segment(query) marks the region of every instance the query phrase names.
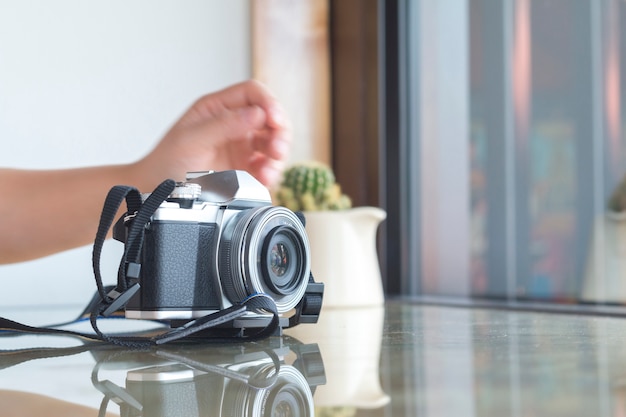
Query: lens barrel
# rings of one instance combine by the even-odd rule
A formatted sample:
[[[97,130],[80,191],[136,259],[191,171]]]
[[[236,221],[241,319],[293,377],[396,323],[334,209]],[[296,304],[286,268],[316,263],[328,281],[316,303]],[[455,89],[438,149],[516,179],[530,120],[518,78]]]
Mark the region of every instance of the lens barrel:
[[[279,313],[284,313],[295,307],[303,297],[307,287],[310,270],[310,249],[304,226],[295,213],[283,207],[269,206],[263,206],[242,211],[229,220],[224,226],[218,250],[218,268],[222,287],[227,297],[233,302],[239,302],[256,293],[266,293],[274,299]]]

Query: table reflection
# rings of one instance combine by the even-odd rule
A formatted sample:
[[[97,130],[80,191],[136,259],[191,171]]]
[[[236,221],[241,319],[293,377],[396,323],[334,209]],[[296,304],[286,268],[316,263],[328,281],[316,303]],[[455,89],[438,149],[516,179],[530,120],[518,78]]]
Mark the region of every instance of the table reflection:
[[[125,350],[102,345],[3,352],[0,356],[0,368],[7,368],[30,360],[72,355],[86,351],[92,355],[95,361],[90,378],[92,386],[103,394],[98,415],[112,412],[127,417],[151,416],[263,416],[267,415],[288,416],[314,416],[313,394],[317,387],[325,383],[324,366],[319,348],[315,343],[305,344],[292,337],[273,337],[258,343],[211,346],[192,344],[160,347],[147,350]],[[85,407],[58,399],[18,392],[0,391],[0,397],[8,400],[2,404],[9,404],[10,415],[39,415],[42,410],[47,410],[46,415],[63,415],[85,411]],[[85,383],[89,382],[89,375],[85,375]]]

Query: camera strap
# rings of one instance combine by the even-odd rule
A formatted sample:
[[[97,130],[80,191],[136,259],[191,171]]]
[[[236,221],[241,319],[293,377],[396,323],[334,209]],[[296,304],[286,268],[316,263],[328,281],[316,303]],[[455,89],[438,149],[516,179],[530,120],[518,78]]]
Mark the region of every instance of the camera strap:
[[[84,313],[88,313],[95,334],[74,331],[58,328],[68,323],[54,326],[38,327],[30,326],[0,317],[0,331],[6,331],[10,334],[18,333],[68,335],[93,340],[99,340],[126,347],[139,348],[155,345],[160,345],[192,336],[207,342],[224,342],[236,340],[255,340],[275,334],[279,326],[279,318],[277,308],[273,299],[266,294],[253,294],[240,303],[214,313],[192,320],[181,326],[160,333],[154,336],[105,334],[98,328],[98,318],[116,316],[140,288],[141,256],[145,227],[156,210],[169,196],[176,185],[174,180],[165,180],[144,201],[136,188],[128,186],[115,186],[109,191],[104,204],[92,252],[92,265],[97,288],[96,298],[90,303]],[[118,270],[117,283],[115,287],[104,287],[100,269],[100,260],[104,242],[121,206],[125,200],[127,209],[124,219],[129,226],[126,231],[125,246]],[[261,313],[268,313],[272,316],[265,327],[257,328],[251,333],[225,337],[218,332],[214,334],[205,331],[242,317],[248,312]]]

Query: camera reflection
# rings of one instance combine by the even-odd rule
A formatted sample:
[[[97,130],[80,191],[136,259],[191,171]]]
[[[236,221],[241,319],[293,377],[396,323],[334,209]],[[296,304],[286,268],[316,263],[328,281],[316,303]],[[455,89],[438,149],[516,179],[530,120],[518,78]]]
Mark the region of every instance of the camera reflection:
[[[270,338],[267,342],[256,344],[232,345],[209,348],[195,345],[170,347],[151,351],[147,356],[145,352],[108,352],[97,359],[92,375],[93,385],[104,394],[103,409],[112,401],[119,406],[120,415],[125,417],[162,416],[314,416],[313,394],[317,386],[325,383],[324,365],[317,344],[302,344],[294,338]],[[100,378],[101,370],[120,368],[126,370],[125,387],[118,385],[109,380]]]
[[[305,344],[291,336],[271,337],[259,342],[213,345],[190,343],[168,345],[164,347],[129,350],[105,344],[93,344],[62,348],[34,348],[0,351],[0,370],[18,367],[22,368],[38,359],[48,361],[42,366],[76,366],[81,355],[90,362],[95,359],[95,364],[85,369],[87,374],[82,382],[76,381],[80,386],[73,390],[72,396],[50,395],[12,390],[0,389],[0,402],[3,416],[60,416],[85,415],[137,417],[178,416],[315,416],[313,397],[317,387],[326,383],[325,369],[317,343]],[[78,404],[76,395],[78,391],[92,399]],[[91,369],[91,382],[88,376]]]

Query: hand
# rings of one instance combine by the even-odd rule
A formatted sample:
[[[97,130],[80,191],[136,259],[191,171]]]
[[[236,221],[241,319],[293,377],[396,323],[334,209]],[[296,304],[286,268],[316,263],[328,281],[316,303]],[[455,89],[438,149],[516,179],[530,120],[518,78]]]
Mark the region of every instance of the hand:
[[[183,180],[187,171],[238,169],[248,171],[262,183],[269,187],[273,185],[279,180],[291,141],[289,124],[282,108],[266,87],[256,81],[247,81],[200,98],[174,125],[153,151],[138,163],[142,172],[158,182],[166,178]]]
[[[162,181],[169,178],[182,181],[188,171],[239,169],[248,171],[266,186],[271,187],[279,180],[291,139],[286,118],[280,105],[264,86],[255,81],[248,81],[201,98],[187,111],[148,155],[137,162],[129,164],[46,171],[0,169],[0,195],[22,195],[21,189],[35,189],[39,191],[21,196],[19,210],[9,199],[0,200],[0,263],[16,262],[43,256],[92,242],[102,208],[102,200],[112,186],[119,184],[133,185],[143,192],[149,192]],[[38,210],[46,206],[46,216],[41,216]],[[67,189],[82,192],[66,194]],[[70,228],[61,227],[70,224]]]

